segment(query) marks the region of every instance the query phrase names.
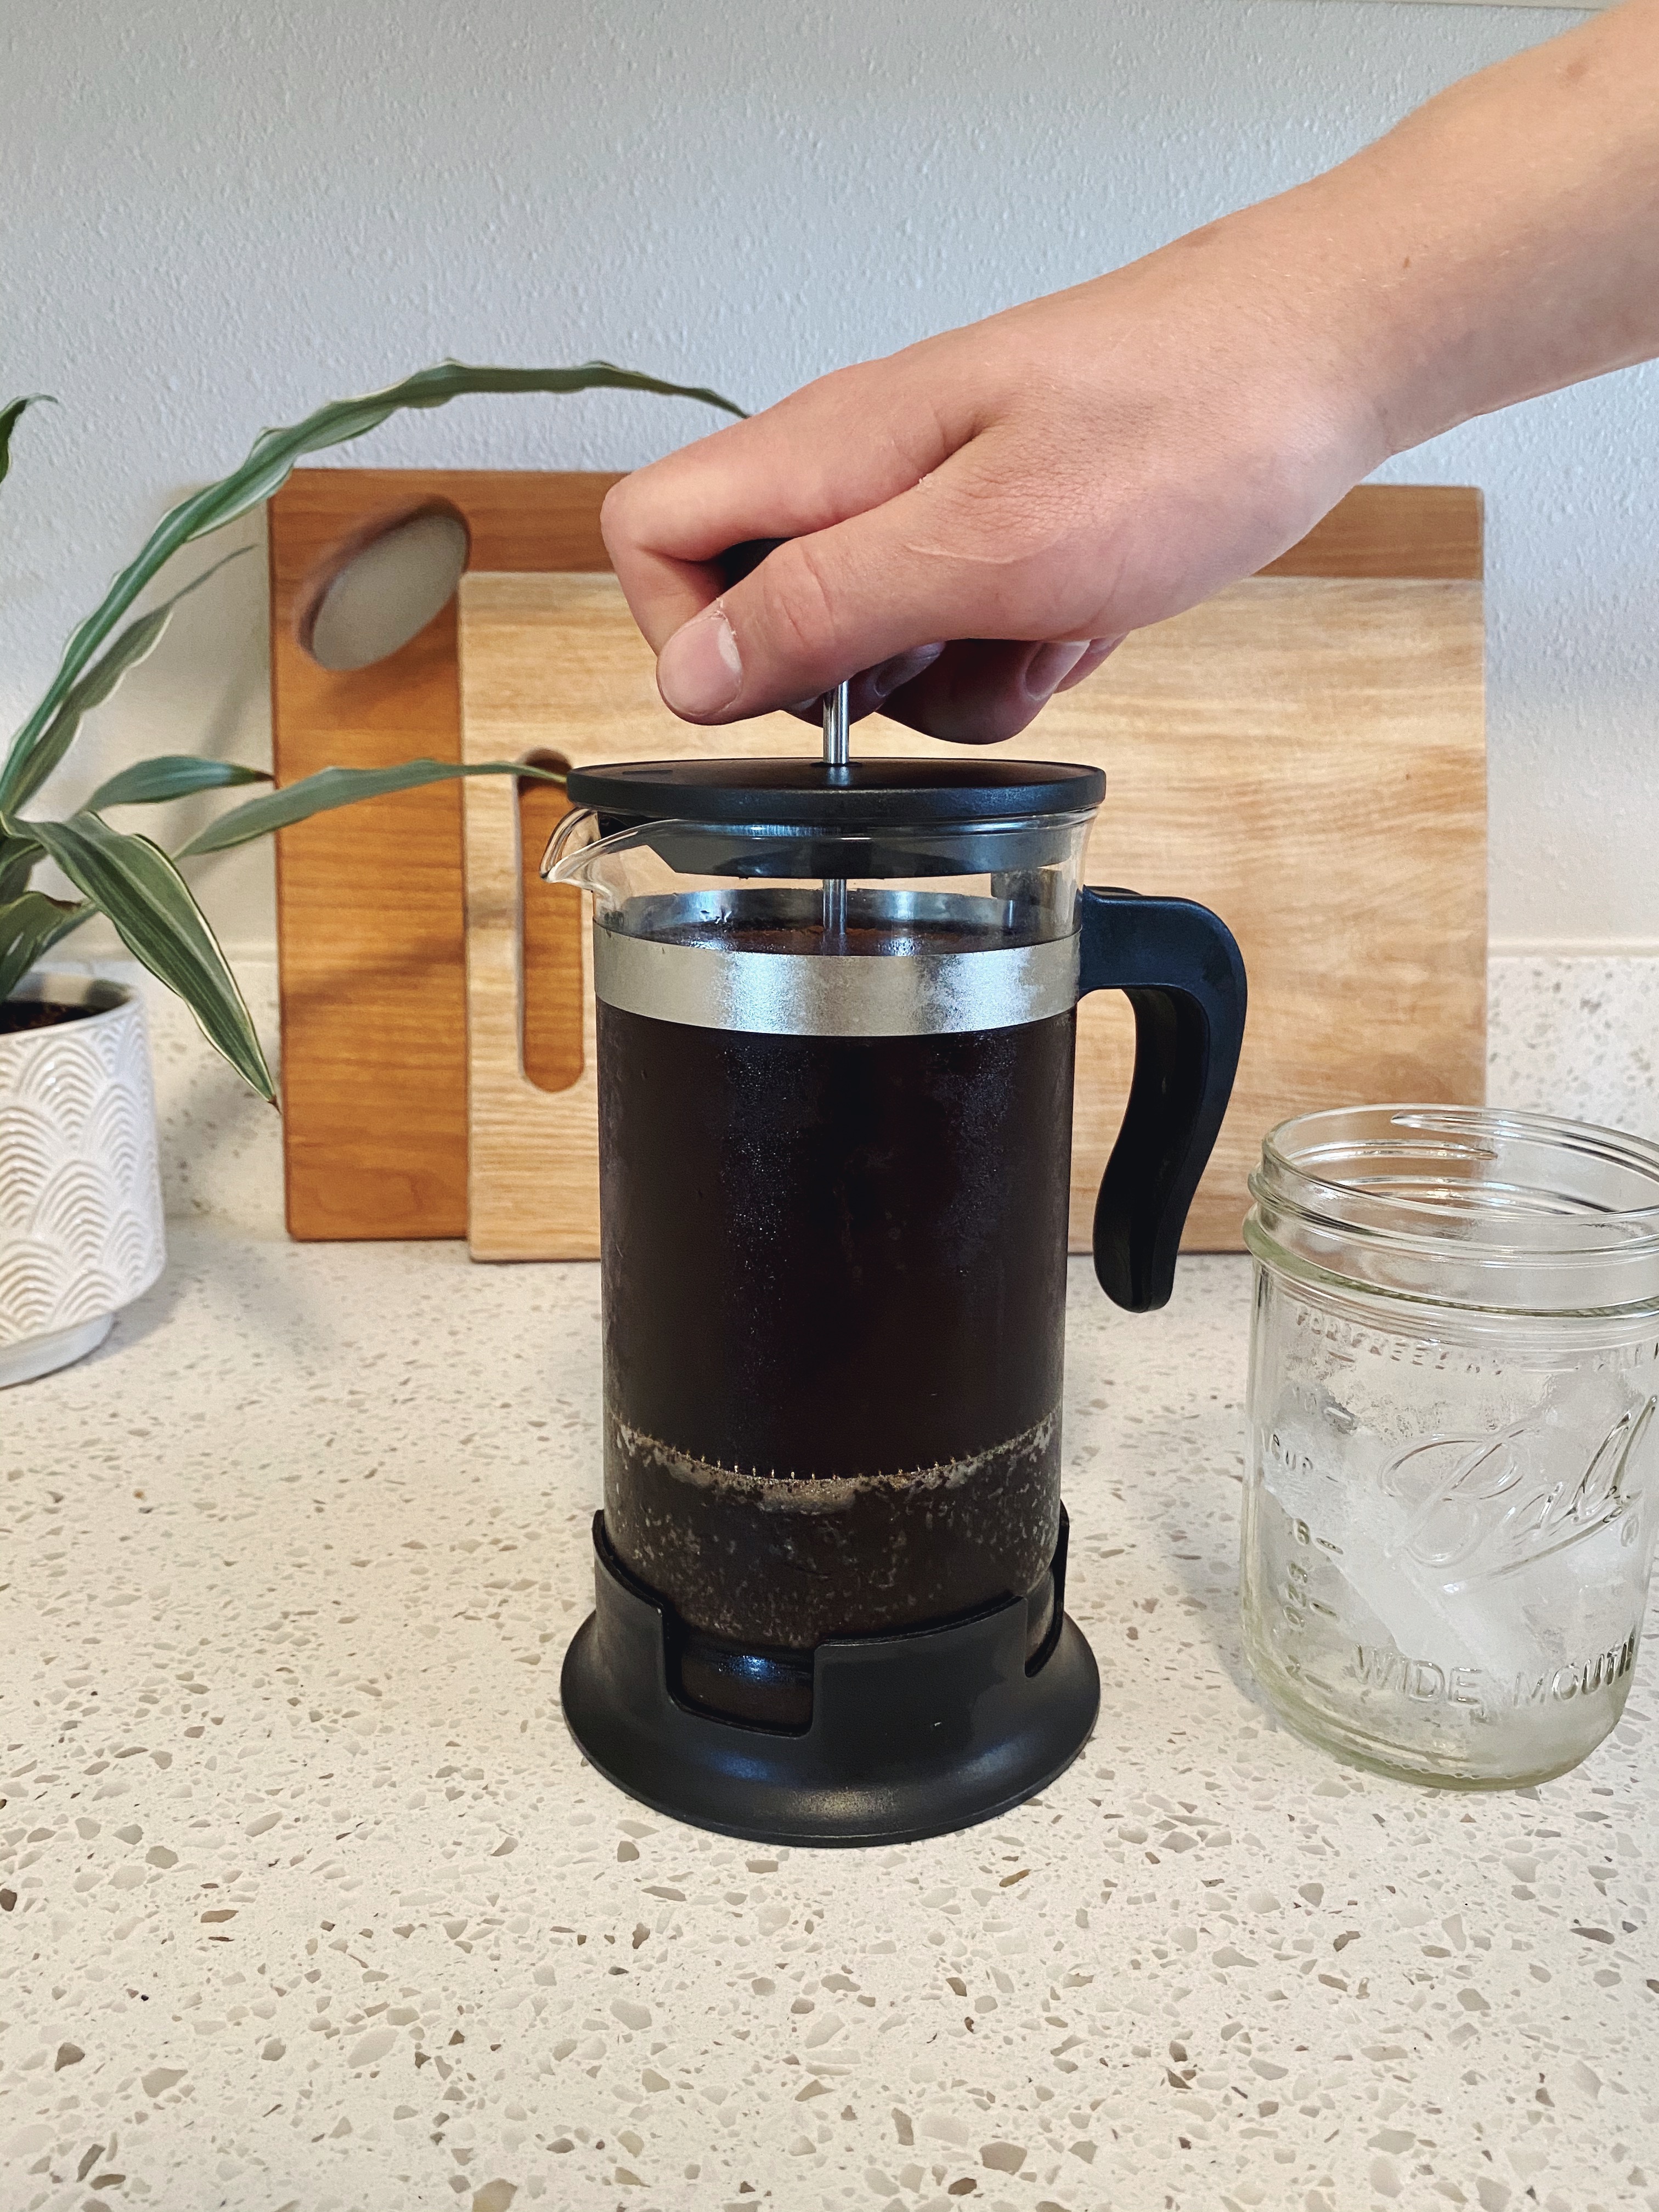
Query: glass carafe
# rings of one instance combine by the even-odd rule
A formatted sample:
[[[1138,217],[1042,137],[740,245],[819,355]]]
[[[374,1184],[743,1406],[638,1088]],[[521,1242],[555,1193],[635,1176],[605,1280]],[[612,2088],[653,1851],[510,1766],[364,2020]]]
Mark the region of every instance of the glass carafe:
[[[672,1613],[674,1694],[698,1710],[764,1727],[811,1725],[813,1653],[831,1640],[891,1634],[1022,1605],[1022,1657],[1038,1667],[1060,1632],[1061,1389],[1076,1000],[1109,983],[1137,1001],[1137,1079],[1097,1218],[1096,1261],[1108,1292],[1131,1307],[1163,1303],[1186,1209],[1224,1109],[1243,1017],[1243,974],[1224,927],[1200,907],[1082,889],[1082,851],[1103,783],[1097,772],[1053,764],[861,761],[838,773],[810,761],[647,763],[580,771],[545,872],[594,894],[605,1396],[604,1541],[618,1565]]]

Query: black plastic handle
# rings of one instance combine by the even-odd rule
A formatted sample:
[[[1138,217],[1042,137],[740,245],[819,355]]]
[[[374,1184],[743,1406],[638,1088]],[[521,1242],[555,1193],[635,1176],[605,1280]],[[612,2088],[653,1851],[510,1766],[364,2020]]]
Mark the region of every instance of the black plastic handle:
[[[1113,1302],[1133,1312],[1161,1308],[1170,1297],[1179,1241],[1191,1201],[1221,1127],[1237,1068],[1245,1024],[1248,986],[1243,960],[1231,932],[1214,913],[1189,901],[1140,896],[1114,888],[1082,890],[1079,996],[1103,988],[1123,989],[1135,1011],[1136,1050],[1129,1102],[1100,1188],[1094,1218],[1093,1249],[1097,1279]]]

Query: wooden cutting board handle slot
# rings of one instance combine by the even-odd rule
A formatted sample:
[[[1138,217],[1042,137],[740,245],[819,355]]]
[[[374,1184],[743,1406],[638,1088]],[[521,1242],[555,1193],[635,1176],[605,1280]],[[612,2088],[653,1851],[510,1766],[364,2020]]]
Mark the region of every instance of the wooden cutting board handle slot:
[[[550,885],[539,877],[541,858],[558,823],[569,808],[562,787],[525,778],[518,786],[520,902],[521,1062],[526,1077],[536,1088],[553,1094],[569,1089],[582,1073],[582,936],[585,922],[583,894],[572,885]],[[568,773],[570,763],[556,753],[538,750],[527,756],[526,764]]]
[[[596,1036],[591,933],[579,913],[575,933],[582,1009],[575,1079],[556,1091],[540,1086],[526,1071],[525,1006],[526,874],[544,894],[535,869],[543,845],[529,846],[522,834],[522,783],[491,775],[467,779],[462,791],[467,912],[467,1015],[471,1072],[468,1243],[474,1257],[496,1261],[544,1256],[543,1216],[551,1202],[569,1225],[570,1257],[599,1256]]]

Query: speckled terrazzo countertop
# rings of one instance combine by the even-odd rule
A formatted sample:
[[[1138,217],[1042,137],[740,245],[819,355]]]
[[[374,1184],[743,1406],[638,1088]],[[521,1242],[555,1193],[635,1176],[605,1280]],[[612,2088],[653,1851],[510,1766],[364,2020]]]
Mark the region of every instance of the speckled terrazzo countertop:
[[[1249,1279],[1242,1261],[1188,1262],[1166,1314],[1133,1321],[1106,1310],[1082,1266],[1073,1276],[1066,1421],[1072,1606],[1099,1655],[1105,1698],[1094,1741],[1061,1781],[1010,1818],[950,1838],[871,1854],[763,1851],[644,1814],[581,1765],[559,1718],[558,1660],[590,1597],[587,1522],[598,1489],[597,1279],[590,1267],[473,1268],[458,1246],[305,1247],[204,1222],[175,1224],[170,1272],[82,1367],[1,1395],[0,2208],[204,2212],[504,2212],[504,2208],[995,2207],[995,2212],[1370,2207],[1659,2208],[1659,1955],[1650,1911],[1659,1859],[1652,1649],[1616,1735],[1575,1776],[1514,1796],[1440,1796],[1336,1766],[1275,1725],[1243,1678],[1233,1597]]]

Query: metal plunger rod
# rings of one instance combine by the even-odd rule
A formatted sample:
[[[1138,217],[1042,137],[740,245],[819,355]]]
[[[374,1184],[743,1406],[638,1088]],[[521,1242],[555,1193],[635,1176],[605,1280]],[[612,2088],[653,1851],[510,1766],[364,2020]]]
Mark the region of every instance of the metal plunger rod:
[[[850,761],[850,734],[848,684],[845,682],[823,695],[823,756],[825,764],[833,770],[846,770]]]
[[[823,696],[823,757],[832,781],[847,780],[850,760],[850,727],[848,684],[844,682]],[[823,884],[823,926],[825,935],[844,941],[847,924],[847,884],[845,879],[828,878]]]

